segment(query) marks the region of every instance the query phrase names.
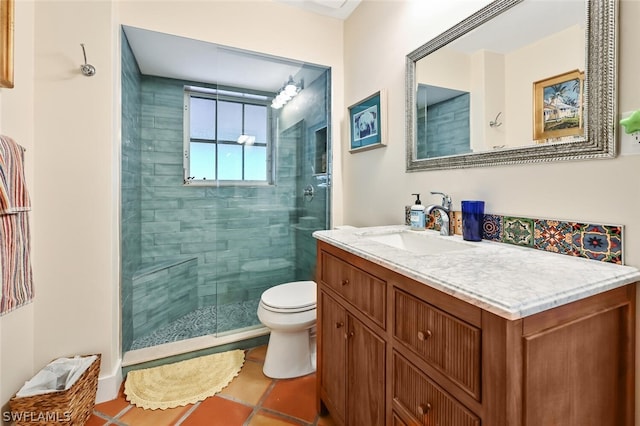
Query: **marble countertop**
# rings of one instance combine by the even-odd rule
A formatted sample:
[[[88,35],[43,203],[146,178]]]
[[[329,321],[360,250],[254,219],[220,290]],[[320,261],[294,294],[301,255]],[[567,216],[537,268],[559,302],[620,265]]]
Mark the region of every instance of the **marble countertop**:
[[[315,231],[312,235],[317,239],[328,243],[491,312],[510,320],[521,318],[635,282],[640,281],[640,272],[637,268],[547,252],[490,241],[472,242],[464,241],[460,235],[441,237],[437,231],[412,231],[405,225]],[[398,232],[412,234],[411,238],[420,237],[425,238],[425,244],[442,245],[446,251],[420,254],[377,241],[371,238]]]

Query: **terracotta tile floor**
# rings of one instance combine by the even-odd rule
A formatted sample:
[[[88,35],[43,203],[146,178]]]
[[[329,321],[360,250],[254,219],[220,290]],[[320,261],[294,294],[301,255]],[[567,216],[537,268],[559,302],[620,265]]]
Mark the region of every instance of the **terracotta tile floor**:
[[[178,408],[163,410],[147,410],[136,407],[127,402],[122,390],[116,399],[96,405],[92,416],[86,426],[110,425],[129,426],[171,426],[175,425],[192,426],[283,426],[291,425],[304,426],[334,426],[330,416],[320,416],[316,411],[316,374],[293,379],[277,380],[268,378],[261,372],[266,350],[266,345],[247,350],[245,362],[240,373],[229,385],[216,395],[198,403]]]

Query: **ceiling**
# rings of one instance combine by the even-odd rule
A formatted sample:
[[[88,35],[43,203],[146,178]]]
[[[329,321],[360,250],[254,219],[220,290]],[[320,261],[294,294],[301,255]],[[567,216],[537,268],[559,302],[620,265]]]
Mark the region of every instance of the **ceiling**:
[[[584,1],[576,0],[566,0],[564,1],[555,1],[551,7],[548,1],[525,1],[493,18],[488,22],[471,31],[448,46],[454,50],[468,54],[472,54],[480,50],[489,50],[496,53],[506,54],[538,41],[543,38],[557,33],[575,25],[585,28],[586,22],[585,6]]]
[[[303,80],[307,85],[325,72],[327,68],[289,59],[236,49],[207,42],[128,26],[122,26],[142,74],[147,75],[222,85],[268,92],[277,92],[292,75],[297,82]],[[303,9],[310,12],[345,20],[357,7],[362,0],[274,0],[274,1]]]
[[[584,1],[580,0],[574,0],[554,1],[551,14],[549,2],[542,0],[528,0],[518,4],[449,43],[445,48],[470,55],[480,51],[489,51],[502,54],[507,54],[537,42],[541,39],[560,32],[574,26],[581,28],[586,27],[586,15]],[[452,89],[420,84],[421,92],[416,101],[419,108],[429,105],[435,104],[465,93]],[[426,92],[428,96],[421,96]]]
[[[307,85],[325,72],[328,68],[298,61],[228,47],[189,38],[127,26],[122,26],[142,74],[198,82],[216,84],[273,93],[278,91],[292,75],[297,83],[302,78]]]
[[[352,12],[356,9],[361,2],[361,0],[274,0],[274,1],[302,8],[308,11],[344,20],[348,18]]]

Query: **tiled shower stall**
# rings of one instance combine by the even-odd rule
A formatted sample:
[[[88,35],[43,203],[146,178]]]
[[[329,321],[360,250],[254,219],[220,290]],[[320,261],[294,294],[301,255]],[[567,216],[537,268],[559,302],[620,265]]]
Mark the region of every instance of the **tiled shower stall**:
[[[311,235],[314,230],[328,228],[329,199],[330,146],[328,129],[330,70],[326,70],[314,82],[305,82],[305,89],[285,107],[274,114],[275,156],[275,181],[270,185],[185,185],[183,173],[183,109],[185,85],[213,86],[196,82],[142,75],[123,32],[122,55],[122,168],[121,279],[123,351],[206,334],[216,334],[260,325],[255,312],[261,293],[267,288],[288,281],[313,279],[315,271],[315,241]],[[309,184],[314,188],[313,196],[302,195]]]

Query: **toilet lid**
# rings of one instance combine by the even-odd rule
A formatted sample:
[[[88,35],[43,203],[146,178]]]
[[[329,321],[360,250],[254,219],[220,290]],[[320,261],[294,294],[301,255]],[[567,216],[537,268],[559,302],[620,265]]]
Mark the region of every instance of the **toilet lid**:
[[[316,304],[316,283],[313,281],[298,281],[278,285],[271,288],[262,293],[261,300],[262,304],[269,308],[273,308],[279,310],[298,310],[315,306]]]

